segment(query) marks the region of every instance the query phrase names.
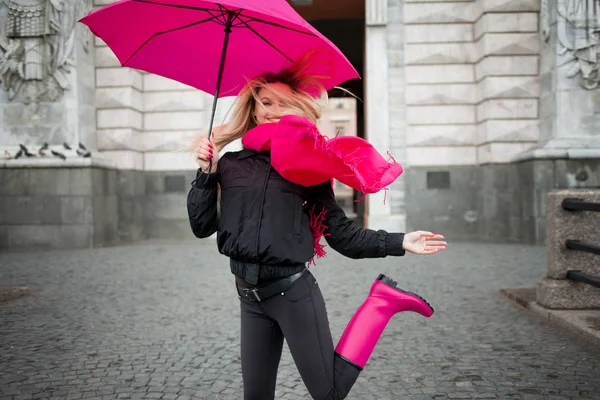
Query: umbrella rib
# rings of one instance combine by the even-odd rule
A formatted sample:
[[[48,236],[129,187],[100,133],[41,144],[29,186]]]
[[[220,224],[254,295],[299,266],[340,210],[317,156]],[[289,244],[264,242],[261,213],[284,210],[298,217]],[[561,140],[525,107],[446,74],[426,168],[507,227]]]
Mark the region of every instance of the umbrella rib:
[[[210,16],[212,17],[199,21],[183,26],[165,31],[155,33],[142,44],[127,60],[122,66],[126,66],[137,53],[147,44],[154,38],[161,35],[188,28],[197,25],[213,20],[218,17],[214,16]]]
[[[245,26],[257,36],[270,46],[284,57],[289,61],[293,63],[293,60],[274,45],[270,42],[263,36],[250,26],[248,24],[246,21],[241,20]]]
[[[201,11],[221,11],[214,9],[197,7],[181,5],[173,4],[167,4],[155,1],[145,0],[133,0],[131,1],[142,3],[157,5],[167,7],[186,9]]]
[[[244,23],[251,22],[256,22],[273,26],[291,31],[298,33],[304,34],[310,36],[317,37],[317,35],[311,32],[308,32],[297,29],[292,28],[279,24],[272,22],[266,21],[253,17],[249,17],[248,21],[243,21]]]

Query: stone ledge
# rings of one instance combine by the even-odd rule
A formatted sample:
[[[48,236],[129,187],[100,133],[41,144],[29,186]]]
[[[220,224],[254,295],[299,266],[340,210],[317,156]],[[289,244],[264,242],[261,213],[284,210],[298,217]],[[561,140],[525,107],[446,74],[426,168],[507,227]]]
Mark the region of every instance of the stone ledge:
[[[548,159],[552,160],[557,159],[600,159],[600,149],[594,148],[536,148],[517,155],[511,162],[519,162],[533,160]]]
[[[21,297],[26,296],[30,294],[30,290],[26,287],[0,287],[0,303],[9,301]]]
[[[64,160],[54,157],[50,157],[38,158],[38,157],[15,159],[0,159],[0,168],[69,168],[92,167],[98,167],[114,169],[115,167],[114,162],[104,157],[97,156],[93,156],[88,158],[76,157],[68,157]]]
[[[520,288],[512,289],[501,289],[500,293],[512,301],[534,313],[546,320],[552,325],[566,330],[578,338],[596,347],[600,348],[600,309],[594,310],[552,310],[544,308],[536,302],[536,288]]]

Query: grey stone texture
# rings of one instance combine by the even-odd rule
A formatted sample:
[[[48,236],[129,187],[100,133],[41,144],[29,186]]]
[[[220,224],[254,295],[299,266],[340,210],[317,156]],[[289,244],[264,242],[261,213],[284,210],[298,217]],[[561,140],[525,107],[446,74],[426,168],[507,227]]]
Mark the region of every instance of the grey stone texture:
[[[600,309],[600,289],[587,284],[564,279],[557,280],[555,279],[543,279],[539,284],[537,288],[537,302],[542,306],[549,309]]]
[[[0,254],[0,281],[15,286],[29,286],[32,295],[0,305],[0,398],[5,399],[219,399],[242,399],[239,345],[239,303],[226,257],[219,255],[213,239],[174,243],[162,241],[100,249]],[[348,399],[372,400],[411,399],[542,399],[546,400],[599,399],[600,387],[600,352],[564,330],[554,328],[535,315],[521,310],[497,293],[504,287],[533,287],[545,273],[544,247],[461,243],[451,242],[445,254],[366,260],[349,260],[328,249],[329,255],[311,268],[324,293],[334,341],[338,340],[349,319],[367,295],[372,282],[380,271],[398,280],[402,288],[422,294],[437,311],[429,320],[411,312],[393,316]],[[277,399],[310,399],[286,345],[277,383]]]
[[[586,189],[572,190],[553,190],[547,197],[547,227],[548,249],[548,272],[547,277],[553,279],[565,279],[568,270],[573,269],[581,270],[582,272],[600,276],[600,255],[567,249],[565,244],[568,239],[577,240],[600,245],[600,213],[589,211],[568,211],[563,209],[561,205],[563,200],[567,198],[574,198],[600,204],[600,189]]]
[[[0,146],[16,146],[20,143],[38,147],[46,141],[51,145],[58,145],[66,142],[72,144],[83,143],[90,149],[96,149],[95,71],[93,38],[88,29],[76,22],[92,8],[92,0],[77,0],[68,2],[74,6],[74,11],[69,7],[62,7],[61,18],[54,23],[59,23],[58,30],[66,31],[69,36],[74,29],[72,39],[75,43],[70,45],[68,36],[61,37],[53,33],[45,37],[37,37],[29,40],[40,40],[45,44],[36,50],[53,56],[43,58],[44,71],[51,71],[51,65],[65,63],[64,70],[59,71],[69,85],[61,96],[50,102],[49,94],[43,94],[35,101],[38,96],[33,95],[34,101],[27,105],[25,98],[33,94],[25,92],[31,82],[37,82],[28,77],[15,98],[10,101],[7,92],[0,88]],[[0,26],[5,27],[8,22],[7,4],[0,1]],[[53,92],[47,87],[47,82],[54,83],[53,79],[48,76],[43,83],[36,81],[45,88],[42,93]],[[6,42],[5,28],[0,33]],[[13,62],[22,62],[21,58],[17,57]],[[23,42],[23,38],[13,39]],[[44,50],[45,46],[55,46]],[[64,14],[71,12],[75,14]]]
[[[195,172],[170,171],[160,172],[125,171],[101,168],[0,168],[0,184],[3,189],[0,193],[0,249],[18,250],[28,248],[88,248],[135,242],[148,238],[161,238],[180,239],[193,237],[188,222],[186,208],[186,196]],[[183,192],[180,184],[175,192],[164,185],[165,179],[173,176],[184,181]]]
[[[600,255],[570,249],[566,248],[566,241],[570,239],[600,245],[600,213],[588,211],[567,211],[562,208],[562,201],[566,198],[574,198],[596,203],[600,203],[600,189],[571,189],[569,190],[554,190],[548,194],[546,211],[547,215],[547,246],[548,250],[547,269],[547,278],[540,282],[537,295],[538,301],[542,306],[553,309],[573,309],[600,308],[600,290],[584,283],[568,281],[566,277],[569,270],[578,270],[593,276],[600,276]]]
[[[511,242],[530,244],[542,244],[546,242],[547,222],[546,195],[555,189],[582,188],[600,187],[600,160],[594,159],[585,160],[563,159],[551,160],[537,159],[506,164],[491,164],[479,166],[433,167],[423,168],[410,166],[400,179],[406,179],[407,230],[423,229],[438,231],[455,240],[460,239]],[[450,171],[450,187],[446,189],[427,189],[427,171]]]

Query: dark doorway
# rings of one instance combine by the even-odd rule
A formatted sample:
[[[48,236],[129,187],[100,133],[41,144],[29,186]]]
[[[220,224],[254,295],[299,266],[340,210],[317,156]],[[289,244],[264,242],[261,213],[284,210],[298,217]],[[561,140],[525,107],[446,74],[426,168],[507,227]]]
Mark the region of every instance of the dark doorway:
[[[297,12],[305,18],[309,23],[330,40],[342,51],[353,65],[361,77],[364,75],[365,43],[365,37],[364,0],[314,0],[310,1],[304,0],[292,1],[291,2]],[[364,79],[355,79],[339,85],[359,98],[356,102],[356,135],[365,138],[364,113]],[[361,192],[353,191],[352,205],[346,205],[347,210],[350,206],[353,211],[350,215],[360,226],[364,226],[366,215],[366,205]],[[330,98],[351,96],[342,90],[333,89],[329,93]],[[295,3],[302,4],[308,5],[296,5]]]

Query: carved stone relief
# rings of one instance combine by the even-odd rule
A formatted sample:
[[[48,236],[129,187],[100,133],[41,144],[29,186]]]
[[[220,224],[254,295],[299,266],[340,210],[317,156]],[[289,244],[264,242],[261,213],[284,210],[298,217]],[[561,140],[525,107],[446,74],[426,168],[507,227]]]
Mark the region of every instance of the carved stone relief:
[[[4,32],[0,32],[0,78],[4,90],[8,92],[8,100],[31,104],[36,104],[43,101],[56,101],[70,88],[69,75],[75,63],[74,56],[75,45],[77,41],[76,32],[77,21],[90,8],[89,1],[57,0],[3,0],[8,10]]]
[[[589,90],[597,88],[600,83],[600,6],[597,0],[557,0],[557,36],[559,48],[558,53],[560,57],[560,66],[566,70],[566,74],[570,79],[579,76],[579,82],[582,87]]]

